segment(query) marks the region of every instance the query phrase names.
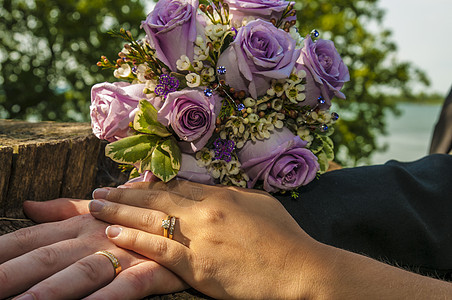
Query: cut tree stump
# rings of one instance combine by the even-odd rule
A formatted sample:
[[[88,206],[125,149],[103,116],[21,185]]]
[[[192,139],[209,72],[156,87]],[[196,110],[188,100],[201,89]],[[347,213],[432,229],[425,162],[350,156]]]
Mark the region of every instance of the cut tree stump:
[[[88,199],[93,189],[100,186],[115,186],[124,182],[127,178],[120,171],[116,164],[104,156],[104,150],[105,144],[94,136],[89,123],[63,123],[47,122],[31,123],[22,121],[6,120],[0,120],[0,218],[24,219],[25,217],[22,212],[22,204],[24,200],[42,201],[62,197]]]
[[[105,143],[96,138],[92,133],[90,123],[63,123],[47,122],[31,123],[22,121],[6,120],[0,120],[0,235],[35,224],[24,215],[22,209],[22,203],[26,200],[41,201],[63,197],[83,199],[90,199],[92,191],[98,187],[115,186],[124,183],[128,177],[119,170],[118,165],[104,155]],[[211,299],[190,288],[190,290],[178,293],[144,298],[153,300],[164,299]]]

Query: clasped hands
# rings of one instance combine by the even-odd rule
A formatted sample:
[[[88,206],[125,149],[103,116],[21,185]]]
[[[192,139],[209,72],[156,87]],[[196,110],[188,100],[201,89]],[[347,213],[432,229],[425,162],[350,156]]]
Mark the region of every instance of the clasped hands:
[[[59,299],[88,297],[86,299],[139,299],[151,294],[161,294],[179,291],[191,286],[208,295],[217,298],[296,298],[306,287],[297,279],[305,262],[317,261],[307,258],[323,247],[304,232],[276,199],[263,192],[229,187],[207,186],[186,181],[174,181],[170,184],[156,183],[139,183],[130,188],[95,190],[92,201],[61,199],[44,202],[26,202],[23,207],[27,215],[38,222],[51,222],[20,230],[0,237],[0,298],[18,294],[21,299]],[[169,215],[175,216],[177,221],[173,240],[162,236],[162,221]],[[116,256],[122,267],[122,272],[115,277],[111,263],[105,256],[93,254],[100,250],[106,250]]]

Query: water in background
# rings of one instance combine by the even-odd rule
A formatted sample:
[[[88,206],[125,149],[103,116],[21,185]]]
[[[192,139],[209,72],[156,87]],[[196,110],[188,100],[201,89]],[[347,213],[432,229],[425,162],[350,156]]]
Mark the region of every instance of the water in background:
[[[372,157],[372,164],[381,164],[391,159],[395,159],[401,161],[414,161],[428,154],[433,130],[438,118],[441,109],[441,105],[430,105],[407,103],[402,103],[397,105],[402,113],[398,118],[391,114],[387,116],[387,123],[388,135],[377,138],[379,144],[388,143],[388,150],[384,153],[375,153]]]

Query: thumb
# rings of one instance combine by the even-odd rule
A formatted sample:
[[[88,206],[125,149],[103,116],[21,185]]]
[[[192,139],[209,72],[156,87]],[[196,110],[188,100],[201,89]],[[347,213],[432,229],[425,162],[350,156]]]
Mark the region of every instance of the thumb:
[[[23,204],[23,208],[25,213],[29,218],[38,223],[58,221],[64,220],[78,215],[85,214],[89,213],[88,205],[90,201],[86,200],[63,198],[42,202],[32,201],[25,201]]]

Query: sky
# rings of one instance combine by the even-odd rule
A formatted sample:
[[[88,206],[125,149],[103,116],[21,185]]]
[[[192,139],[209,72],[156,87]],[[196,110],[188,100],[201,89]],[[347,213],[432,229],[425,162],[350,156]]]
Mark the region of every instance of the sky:
[[[396,43],[398,47],[398,54],[397,56],[400,60],[413,62],[417,66],[426,72],[431,81],[431,85],[428,91],[437,92],[446,95],[452,86],[452,0],[379,0],[379,6],[385,9],[386,13],[383,23],[384,27],[390,29],[393,33],[393,39]]]

